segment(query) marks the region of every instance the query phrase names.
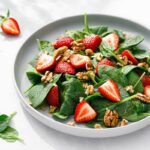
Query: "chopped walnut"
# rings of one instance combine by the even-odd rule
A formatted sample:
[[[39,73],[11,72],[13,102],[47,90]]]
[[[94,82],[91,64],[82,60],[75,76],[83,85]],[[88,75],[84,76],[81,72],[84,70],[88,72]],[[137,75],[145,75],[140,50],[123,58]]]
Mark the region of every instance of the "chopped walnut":
[[[71,44],[71,48],[76,52],[78,52],[84,50],[85,50],[85,46],[83,42],[83,40],[76,40],[78,41],[73,41]]]
[[[142,62],[137,64],[139,65],[137,66],[141,67],[145,67],[147,70],[149,67],[149,66],[146,62]]]
[[[96,123],[94,126],[95,129],[102,129],[102,126],[100,124]]]
[[[87,56],[92,56],[94,53],[92,49],[86,49],[85,52]]]
[[[50,105],[49,112],[52,113],[56,110],[57,107]]]
[[[104,117],[104,124],[109,127],[114,127],[118,125],[118,114],[116,110],[112,111],[110,110],[106,110]]]
[[[128,125],[128,121],[126,119],[122,119],[122,120],[120,123],[121,128],[123,126]]]
[[[64,52],[64,54],[60,57],[59,62],[62,61],[62,62],[67,61],[65,62],[70,62],[70,58],[71,54],[70,50],[68,50]]]
[[[86,64],[86,70],[89,70],[87,71],[92,70],[93,70],[93,65],[91,60],[89,61],[87,61]]]
[[[134,94],[134,89],[132,85],[128,85],[130,86],[126,86],[125,89],[126,91],[132,94],[133,92]]]
[[[67,46],[63,46],[54,51],[54,59],[57,59],[62,55],[68,50],[68,47]]]
[[[43,77],[42,75],[41,82],[46,83],[47,83],[52,81],[53,73],[49,71],[46,71],[44,75]]]
[[[67,124],[67,125],[74,126],[75,126],[75,122],[73,121],[69,121]]]
[[[141,93],[137,93],[137,99],[138,99],[146,103],[150,103],[150,97],[145,95]]]
[[[83,88],[87,89],[86,88],[88,87],[88,83],[83,83],[82,87],[83,85]]]
[[[128,65],[126,64],[132,65],[133,64],[132,61],[128,60],[127,56],[124,56],[118,55],[121,60],[123,60],[124,64],[123,64],[119,62],[118,62],[115,64],[122,67]]]
[[[83,80],[89,80],[89,78],[87,72],[78,72],[76,75],[78,79]]]
[[[88,85],[85,92],[87,95],[90,95],[94,93],[94,86],[92,85]]]
[[[97,61],[101,61],[103,59],[103,55],[101,53],[98,53],[97,55],[96,53],[96,57]]]

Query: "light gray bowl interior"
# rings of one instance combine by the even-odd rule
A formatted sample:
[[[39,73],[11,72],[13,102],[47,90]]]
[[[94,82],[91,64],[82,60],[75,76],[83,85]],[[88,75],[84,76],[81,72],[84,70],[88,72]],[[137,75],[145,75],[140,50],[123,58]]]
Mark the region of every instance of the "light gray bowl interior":
[[[23,93],[27,88],[30,84],[26,76],[25,71],[27,67],[28,62],[38,53],[37,42],[36,44],[36,39],[43,39],[53,41],[62,34],[64,34],[65,30],[76,29],[82,29],[83,27],[83,16],[81,15],[82,16],[67,17],[69,18],[62,19],[49,24],[35,32],[31,37],[27,39],[19,51],[16,58],[14,69],[14,76],[16,84],[20,94],[26,99],[25,95]],[[145,38],[144,42],[142,44],[143,47],[148,47],[148,44],[150,40],[150,31],[144,27],[138,24],[125,19],[104,15],[89,15],[88,18],[90,26],[94,26],[105,25],[110,27],[113,28],[119,29],[132,34],[134,35],[138,35],[140,34],[144,36]],[[47,116],[49,116],[48,112],[44,112],[40,112]]]

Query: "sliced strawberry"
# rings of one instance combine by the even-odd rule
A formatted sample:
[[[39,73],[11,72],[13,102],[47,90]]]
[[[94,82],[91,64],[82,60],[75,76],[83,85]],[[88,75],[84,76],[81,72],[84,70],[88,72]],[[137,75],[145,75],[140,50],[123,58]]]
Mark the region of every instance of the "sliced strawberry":
[[[42,72],[40,73],[47,71],[45,70],[49,70],[53,68],[56,62],[55,60],[52,56],[42,53],[44,54],[41,54],[37,62],[36,69],[38,72]]]
[[[6,18],[2,23],[1,27],[3,32],[10,35],[19,35],[20,33],[20,29],[17,21],[13,18]]]
[[[63,46],[67,46],[69,49],[71,46],[71,44],[73,40],[71,37],[64,37],[60,38],[55,42],[53,44],[56,49]]]
[[[150,97],[150,85],[148,85],[144,87],[144,94],[149,97]]]
[[[116,33],[112,33],[103,38],[103,42],[104,41],[108,44],[115,50],[118,48],[119,44],[119,37]]]
[[[54,70],[55,73],[62,73],[75,74],[76,72],[74,68],[70,63],[66,62],[59,62],[56,66]]]
[[[149,85],[150,85],[150,76],[146,75],[144,75],[142,79],[141,79],[144,86]]]
[[[78,103],[78,105],[76,107],[74,117],[75,122],[80,123],[81,123],[84,122],[82,123],[88,122],[94,119],[96,116],[97,115],[94,109],[84,100],[82,102]]]
[[[106,58],[104,59],[99,62],[98,63],[96,67],[96,73],[98,73],[98,67],[102,65],[114,66],[113,63],[108,59]]]
[[[70,60],[73,67],[77,69],[82,68],[84,68],[86,66],[86,62],[90,61],[90,58],[88,56],[84,56],[80,54],[73,54],[72,56],[71,54]]]
[[[98,89],[98,90],[102,96],[103,96],[110,100],[115,102],[119,102],[121,99],[121,98],[118,86],[113,80],[108,80],[108,81],[101,85]]]
[[[124,50],[121,54],[122,56],[126,56],[128,59],[129,60],[135,65],[139,64],[138,63],[137,59],[135,58],[129,50]]]
[[[59,92],[57,84],[56,86],[52,87],[52,88],[49,92],[46,98],[49,105],[55,106],[58,107],[59,105]]]
[[[84,44],[86,48],[91,49],[94,51],[98,48],[101,43],[102,40],[100,36],[98,35],[92,35],[85,37],[85,39],[83,41]]]

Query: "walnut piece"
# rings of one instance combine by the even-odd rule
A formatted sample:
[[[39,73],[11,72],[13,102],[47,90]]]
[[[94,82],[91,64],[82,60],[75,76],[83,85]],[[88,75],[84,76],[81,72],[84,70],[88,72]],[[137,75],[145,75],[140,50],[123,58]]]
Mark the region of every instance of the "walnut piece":
[[[44,75],[43,76],[42,75],[41,82],[46,83],[51,82],[52,81],[53,73],[49,71],[46,71]]]
[[[99,54],[96,54],[96,59],[97,61],[101,61],[103,59],[103,55],[101,53],[97,53]]]
[[[133,92],[134,94],[134,89],[132,85],[128,85],[130,86],[126,86],[125,89],[126,91],[132,94]]]
[[[121,128],[123,126],[128,125],[128,121],[126,119],[122,119],[122,120],[120,123]]]
[[[68,50],[68,47],[67,46],[63,46],[54,51],[54,59],[57,59],[62,55]]]
[[[86,64],[86,69],[87,71],[92,70],[93,70],[93,65],[91,60],[89,61],[87,61]]]
[[[96,123],[94,126],[95,129],[102,129],[102,126],[100,124]]]
[[[110,111],[112,110],[106,110],[104,117],[104,124],[109,127],[114,127],[118,125],[118,114],[116,110]]]
[[[92,49],[86,49],[85,52],[87,56],[92,56],[94,53]]]
[[[150,97],[145,95],[141,93],[137,93],[137,99],[138,99],[146,103],[150,103]]]
[[[87,72],[78,72],[76,75],[78,79],[83,80],[89,80],[89,78],[87,74]]]
[[[92,85],[88,85],[86,89],[85,94],[90,95],[94,93],[94,86]]]
[[[50,105],[49,112],[52,113],[56,110],[57,107]]]
[[[71,48],[76,52],[78,52],[84,50],[85,50],[85,46],[83,42],[83,40],[76,40],[78,41],[73,41],[71,44]]]

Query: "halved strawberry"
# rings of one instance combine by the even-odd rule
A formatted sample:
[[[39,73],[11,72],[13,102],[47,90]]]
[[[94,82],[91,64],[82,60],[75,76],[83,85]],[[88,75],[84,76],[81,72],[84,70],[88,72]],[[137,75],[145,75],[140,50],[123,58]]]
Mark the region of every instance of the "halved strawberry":
[[[150,85],[148,85],[144,87],[144,94],[149,97],[150,97]]]
[[[37,62],[36,69],[38,72],[42,72],[40,73],[47,71],[45,70],[49,70],[53,68],[56,62],[54,58],[51,56],[44,53],[42,54],[41,54]]]
[[[85,37],[85,39],[83,41],[84,44],[87,49],[92,49],[94,51],[98,48],[101,43],[102,40],[100,36],[98,35],[92,35]]]
[[[116,33],[112,33],[108,35],[102,39],[104,41],[108,44],[115,50],[118,48],[119,44],[119,37]]]
[[[62,73],[75,74],[76,72],[74,68],[70,63],[66,62],[59,62],[56,66],[54,70],[55,73]]]
[[[73,40],[71,37],[62,37],[58,39],[57,40],[57,41],[53,43],[53,45],[56,49],[63,46],[67,46],[69,49],[71,46],[71,44]]]
[[[78,105],[76,107],[74,117],[75,122],[80,123],[81,123],[84,122],[82,123],[88,122],[94,119],[96,116],[97,115],[94,109],[84,100],[82,102],[78,103]]]
[[[110,100],[115,102],[119,102],[121,99],[121,98],[118,86],[113,80],[109,80],[106,82],[100,86],[99,86],[98,90],[102,96],[103,96]]]
[[[98,73],[98,67],[102,65],[114,66],[113,63],[108,59],[106,58],[104,59],[99,62],[98,63],[96,67],[96,73]]]
[[[143,86],[150,85],[150,76],[146,75],[144,75],[142,79],[141,78],[143,85]]]
[[[88,56],[84,56],[80,54],[72,54],[70,58],[70,61],[73,67],[77,69],[82,68],[84,68],[86,66],[86,62],[90,61],[90,58]]]
[[[59,105],[59,93],[58,86],[56,85],[53,87],[52,88],[49,92],[46,98],[49,105],[55,106],[58,107]]]
[[[135,58],[129,50],[124,50],[121,54],[122,56],[126,56],[128,59],[129,60],[135,65],[139,64],[138,63],[137,59]]]

